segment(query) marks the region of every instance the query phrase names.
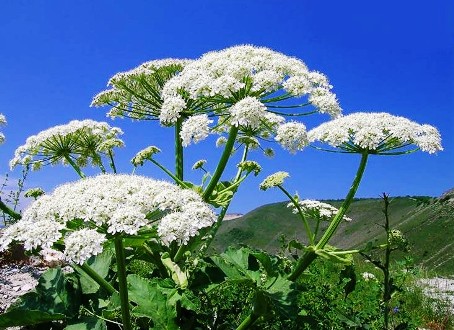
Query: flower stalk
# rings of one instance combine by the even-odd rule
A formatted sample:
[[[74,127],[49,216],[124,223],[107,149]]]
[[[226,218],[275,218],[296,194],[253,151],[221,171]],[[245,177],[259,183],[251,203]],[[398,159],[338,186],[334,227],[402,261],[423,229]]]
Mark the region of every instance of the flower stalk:
[[[369,153],[365,150],[361,155],[361,160],[351,187],[339,210],[334,218],[317,244],[316,243],[315,249],[323,249],[329,241],[334,234],[337,228],[341,222],[344,216],[352,202],[361,181],[367,162]],[[293,271],[288,277],[289,280],[294,281],[299,277],[304,270],[316,259],[317,255],[314,251],[310,250],[305,253],[298,261]]]
[[[74,264],[72,267],[77,271],[80,273],[82,272],[86,274],[91,278],[98,284],[106,290],[109,294],[114,294],[112,293],[118,292],[113,286],[102,277],[88,265],[85,263],[81,265]]]
[[[119,235],[115,237],[115,252],[116,256],[117,272],[119,288],[119,292],[121,305],[121,309],[122,319],[124,330],[132,330],[131,320],[129,306],[128,292],[126,275],[125,252],[124,254],[123,238]]]
[[[208,201],[211,195],[220,179],[223,172],[231,155],[234,145],[239,129],[237,126],[232,126],[229,133],[229,137],[227,141],[223,152],[220,159],[217,167],[207,187],[202,196],[205,201]]]

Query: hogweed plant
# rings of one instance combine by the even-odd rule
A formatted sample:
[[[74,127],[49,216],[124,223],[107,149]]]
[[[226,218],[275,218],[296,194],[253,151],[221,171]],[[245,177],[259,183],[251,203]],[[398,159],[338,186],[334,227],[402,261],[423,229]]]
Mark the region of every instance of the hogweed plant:
[[[5,250],[13,242],[20,242],[31,252],[52,248],[61,252],[66,262],[74,268],[74,273],[64,274],[59,270],[51,270],[43,276],[35,292],[25,295],[20,302],[0,316],[0,326],[28,324],[61,320],[71,329],[78,327],[101,329],[118,325],[124,329],[167,329],[216,328],[219,324],[216,314],[209,316],[201,309],[210,293],[221,290],[226,283],[237,283],[251,290],[251,314],[232,327],[244,330],[271,312],[291,320],[297,316],[296,296],[298,288],[294,283],[318,255],[339,262],[348,262],[351,251],[341,251],[327,245],[345,214],[357,190],[370,154],[389,155],[410,153],[419,149],[432,153],[442,149],[438,131],[430,125],[419,125],[406,119],[386,114],[358,113],[343,117],[336,97],[326,76],[307,67],[301,60],[264,48],[245,45],[208,53],[195,60],[166,59],[147,62],[132,70],[116,74],[108,81],[108,89],[93,97],[92,106],[109,106],[108,117],[155,121],[173,131],[175,167],[171,170],[159,162],[160,148],[152,145],[138,152],[132,160],[133,174],[117,174],[114,149],[123,146],[121,129],[90,120],[76,121],[49,129],[29,138],[15,153],[10,166],[29,166],[34,171],[50,164],[70,165],[81,180],[61,185],[49,194],[40,195],[25,211],[17,223],[5,229],[0,239],[0,250]],[[299,247],[305,252],[296,262],[249,248],[229,249],[221,254],[208,255],[207,250],[213,240],[235,194],[249,175],[259,175],[262,167],[251,158],[257,149],[271,156],[274,150],[269,144],[274,141],[293,154],[309,146],[320,149],[319,143],[328,143],[332,151],[361,154],[361,162],[352,186],[339,211],[316,201],[300,200],[286,191],[283,185],[287,172],[279,172],[264,180],[260,188],[278,187],[288,196],[307,233],[308,245]],[[197,161],[192,167],[202,171],[201,185],[186,181],[184,157],[186,147],[206,140],[211,135],[217,135],[221,154],[211,171],[206,160]],[[173,183],[151,179],[134,174],[137,167],[155,165],[170,177]],[[305,124],[295,119],[318,113],[327,114],[334,119],[307,132]],[[233,178],[226,181],[225,172],[235,150],[241,155]],[[87,178],[83,169],[89,165],[99,168],[99,175]],[[329,223],[324,231],[319,230],[321,221]],[[315,230],[307,223],[311,219],[316,221]]]

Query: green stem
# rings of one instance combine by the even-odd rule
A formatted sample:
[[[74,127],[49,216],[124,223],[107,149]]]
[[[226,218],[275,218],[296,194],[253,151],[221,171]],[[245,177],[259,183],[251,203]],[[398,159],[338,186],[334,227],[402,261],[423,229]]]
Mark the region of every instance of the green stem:
[[[223,172],[231,155],[234,145],[238,132],[239,128],[236,126],[232,126],[229,133],[229,137],[226,143],[225,147],[218,164],[216,169],[207,187],[202,196],[205,201],[208,201],[211,195],[220,179]]]
[[[361,160],[355,177],[351,187],[346,197],[334,218],[318,243],[317,242],[316,248],[323,249],[335,232],[351,204],[356,193],[362,178],[367,163],[368,157],[367,150],[361,154]]]
[[[150,161],[162,170],[168,175],[178,184],[182,187],[187,189],[187,185],[171,172],[159,163],[152,158],[151,157]]]
[[[9,216],[15,220],[19,220],[21,219],[21,215],[20,214],[16,212],[5,204],[0,197],[0,210],[5,213],[9,215]]]
[[[176,161],[175,165],[175,169],[176,177],[181,181],[183,181],[183,150],[182,141],[180,135],[182,124],[183,119],[180,117],[179,119],[178,117],[175,127],[175,161]]]
[[[255,323],[260,316],[253,313],[250,313],[237,328],[236,330],[242,330],[247,329]]]
[[[118,173],[117,172],[114,160],[112,151],[110,149],[108,153],[110,160],[110,165],[114,173]]]
[[[309,239],[310,245],[314,245],[314,236],[310,228],[307,220],[299,204],[295,199],[295,198],[288,193],[281,185],[276,186],[287,196],[296,208],[303,222],[307,235]]]
[[[200,255],[204,253],[208,249],[212,242],[217,232],[221,225],[230,204],[231,199],[221,210],[217,218],[217,220],[210,230],[210,232],[206,239],[205,244],[203,244],[198,253]],[[180,247],[176,254],[174,258],[175,262],[178,262],[181,257],[185,251],[184,245]],[[234,185],[241,180],[241,182],[245,179],[240,179],[243,172],[243,170],[239,167],[237,173],[233,181]],[[249,148],[246,146],[243,151],[241,162],[246,161],[248,154]]]
[[[81,272],[85,273],[91,278],[98,284],[102,287],[110,294],[117,292],[117,290],[108,282],[96,272],[89,266],[85,263],[82,265],[73,265],[72,267],[81,274]]]
[[[132,330],[131,320],[129,306],[128,291],[127,284],[126,271],[125,256],[123,244],[123,238],[120,236],[115,236],[115,250],[116,256],[117,272],[119,287],[119,292],[121,305],[121,309],[122,319],[124,330]]]
[[[84,179],[85,175],[81,170],[79,166],[71,159],[69,155],[65,155],[64,157],[66,160],[73,168],[78,174],[82,179],[83,177]]]
[[[367,163],[368,155],[367,151],[361,155],[361,161],[356,174],[355,178],[349,191],[338,212],[330,224],[320,240],[316,245],[315,249],[323,249],[335,232],[338,226],[342,220],[351,203],[352,202],[360,183]],[[305,269],[315,260],[317,256],[314,251],[307,251],[298,261],[293,271],[288,277],[289,280],[294,281],[298,278]]]

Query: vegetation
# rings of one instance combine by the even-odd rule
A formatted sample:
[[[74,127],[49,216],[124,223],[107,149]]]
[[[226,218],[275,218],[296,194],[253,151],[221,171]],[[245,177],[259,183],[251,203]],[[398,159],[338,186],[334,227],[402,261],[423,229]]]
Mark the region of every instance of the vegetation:
[[[445,238],[454,236],[454,204],[441,198],[433,198],[425,196],[390,197],[390,226],[403,232],[409,243],[410,252],[396,252],[396,258],[401,259],[410,254],[415,264],[419,265],[435,274],[446,276],[454,275],[454,244]],[[284,236],[289,239],[296,239],[304,241],[302,224],[298,221],[298,217],[287,207],[287,201],[264,205],[246,214],[240,218],[223,222],[218,234],[213,243],[213,248],[217,251],[223,251],[226,246],[233,244],[239,245],[243,244],[266,250],[271,253],[279,252],[280,248],[280,237]],[[354,221],[342,223],[331,242],[334,246],[346,248],[358,248],[371,241],[384,241],[385,235],[382,228],[383,218],[382,210],[384,202],[379,198],[354,199],[347,215]],[[324,202],[338,206],[342,203],[337,200],[329,200]]]

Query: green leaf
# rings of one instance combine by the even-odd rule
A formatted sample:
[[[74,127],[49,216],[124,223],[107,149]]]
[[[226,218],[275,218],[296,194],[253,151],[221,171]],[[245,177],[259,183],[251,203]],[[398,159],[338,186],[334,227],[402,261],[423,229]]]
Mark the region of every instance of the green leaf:
[[[52,321],[61,320],[66,319],[66,315],[58,313],[48,313],[44,311],[38,310],[23,310],[15,309],[0,315],[0,328],[7,327],[31,325]]]
[[[259,267],[258,263],[255,258],[251,255],[252,250],[248,248],[244,247],[237,249],[230,247],[223,253],[218,256],[212,256],[211,258],[214,263],[222,270],[229,279],[234,280],[250,280],[257,283],[260,279],[260,273],[256,271]]]
[[[95,317],[83,317],[76,323],[71,324],[65,327],[64,330],[107,330],[107,327],[105,321]]]
[[[92,257],[87,261],[88,266],[89,266],[98,274],[103,278],[106,278],[109,272],[110,266],[112,262],[113,255],[113,251],[109,248],[105,248],[102,253]],[[95,293],[99,290],[100,286],[89,276],[83,271],[80,275],[80,281],[83,294],[90,294]]]
[[[163,288],[159,286],[158,281],[153,281],[142,278],[136,275],[129,275],[127,279],[128,281],[128,291],[130,300],[137,304],[132,310],[132,314],[138,317],[147,317],[152,320],[156,329],[163,329],[175,330],[179,329],[176,323],[176,315],[177,317],[175,306],[170,303],[169,300],[177,291],[176,289]]]
[[[266,290],[263,291],[264,295],[269,298],[271,303],[279,314],[291,319],[295,318],[297,314],[297,292],[295,289],[295,283],[286,279],[284,276],[279,275],[277,276],[268,278],[265,284]]]

